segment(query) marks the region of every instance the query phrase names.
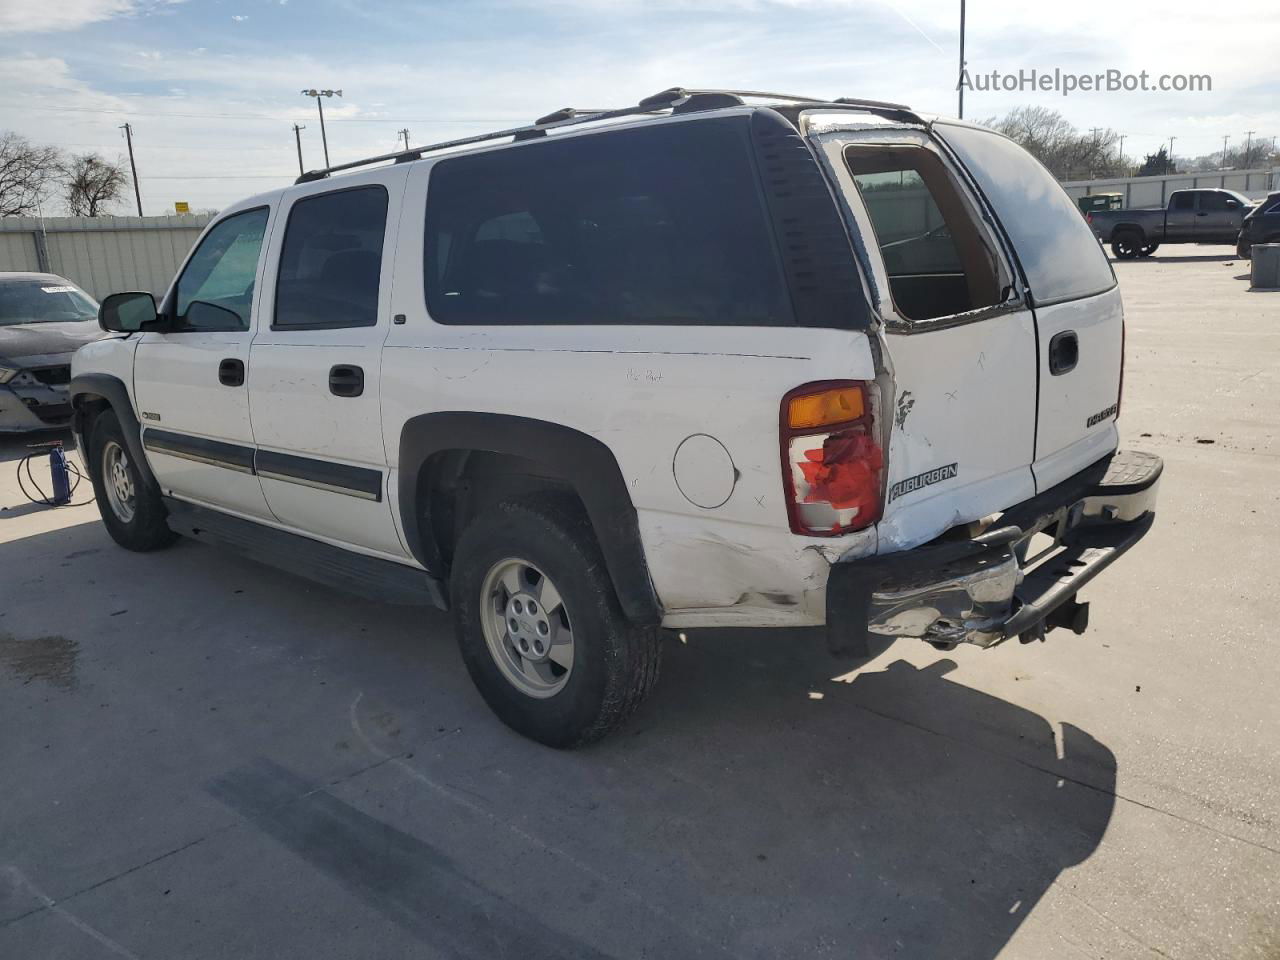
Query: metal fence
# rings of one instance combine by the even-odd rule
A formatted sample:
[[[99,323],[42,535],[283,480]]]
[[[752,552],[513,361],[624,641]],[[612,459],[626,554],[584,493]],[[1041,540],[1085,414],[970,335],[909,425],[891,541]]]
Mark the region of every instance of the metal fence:
[[[113,291],[144,290],[159,295],[165,291],[180,265],[212,214],[155,217],[0,218],[0,271],[33,271],[53,273],[68,278],[99,300]]]
[[[1230,189],[1246,195],[1255,200],[1265,198],[1270,191],[1280,190],[1280,168],[1275,168],[1157,176],[1100,179],[1084,181],[1067,181],[1062,184],[1073,200],[1084,196],[1103,193],[1121,193],[1124,197],[1123,208],[1161,208],[1166,207],[1169,193],[1182,189],[1205,188]]]

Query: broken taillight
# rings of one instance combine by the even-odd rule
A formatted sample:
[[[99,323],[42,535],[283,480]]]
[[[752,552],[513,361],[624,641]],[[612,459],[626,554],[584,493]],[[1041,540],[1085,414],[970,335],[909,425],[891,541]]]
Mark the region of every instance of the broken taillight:
[[[872,384],[852,381],[825,381],[805,385],[787,393],[781,405],[780,440],[784,484],[791,528],[794,533],[815,536],[838,535],[866,528],[880,519],[883,489],[884,458],[873,428]]]

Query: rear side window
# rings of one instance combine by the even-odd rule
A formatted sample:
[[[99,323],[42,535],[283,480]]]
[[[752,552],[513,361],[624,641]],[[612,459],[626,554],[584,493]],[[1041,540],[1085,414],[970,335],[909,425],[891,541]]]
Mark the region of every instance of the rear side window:
[[[375,325],[388,201],[386,189],[377,185],[324,193],[299,200],[292,206],[281,251],[273,328],[306,329],[326,329]]]
[[[1181,193],[1175,193],[1172,197],[1171,209],[1183,211],[1193,210],[1195,207],[1195,195],[1189,192],[1183,192]]]
[[[425,269],[427,301],[433,319],[446,324],[637,324],[764,325],[794,322],[750,155],[745,122],[708,120],[557,139],[484,154],[443,160],[432,170],[426,213]]]
[[[1035,303],[1042,305],[1086,297],[1108,290],[1116,284],[1103,250],[1080,212],[1052,175],[1026,151],[998,133],[941,123],[934,126],[961,159],[990,202],[1012,242],[1027,277]]]

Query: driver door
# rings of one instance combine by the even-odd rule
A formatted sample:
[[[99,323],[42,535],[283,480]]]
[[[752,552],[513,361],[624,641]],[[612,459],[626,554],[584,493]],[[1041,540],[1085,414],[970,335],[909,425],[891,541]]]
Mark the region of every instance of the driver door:
[[[251,518],[272,519],[258,478],[253,471],[254,446],[249,417],[247,367],[260,296],[259,276],[274,211],[266,205],[230,213],[206,230],[166,297],[159,314],[169,322],[165,331],[143,333],[134,358],[134,394],[147,459],[164,494]]]

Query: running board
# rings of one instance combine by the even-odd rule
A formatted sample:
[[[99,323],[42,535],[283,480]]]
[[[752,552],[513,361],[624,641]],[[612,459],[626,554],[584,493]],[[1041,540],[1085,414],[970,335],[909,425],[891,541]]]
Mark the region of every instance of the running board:
[[[192,539],[225,547],[254,560],[373,601],[403,605],[422,605],[448,609],[447,593],[442,582],[421,569],[356,553],[345,549],[182,501],[166,497],[164,503],[168,513],[167,524],[174,532]]]

